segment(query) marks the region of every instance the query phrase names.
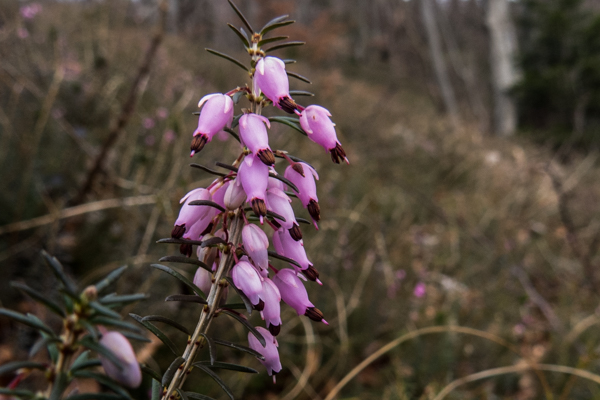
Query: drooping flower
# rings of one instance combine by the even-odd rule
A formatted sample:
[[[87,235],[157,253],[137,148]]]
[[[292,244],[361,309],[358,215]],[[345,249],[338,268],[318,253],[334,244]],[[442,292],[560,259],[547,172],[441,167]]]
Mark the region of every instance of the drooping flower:
[[[273,336],[277,336],[279,334],[281,326],[280,307],[281,296],[278,287],[268,278],[264,278],[262,282],[262,290],[259,296],[264,303],[264,307],[260,314],[265,321],[267,327]]]
[[[259,302],[259,296],[263,289],[261,278],[255,268],[247,261],[240,261],[231,269],[231,276],[236,287],[242,291],[248,298],[253,305],[257,305]]]
[[[212,196],[209,190],[202,188],[198,188],[187,193],[180,201],[183,205],[180,210],[179,215],[174,225],[171,235],[174,238],[180,238],[189,233],[192,228],[196,225],[195,232],[199,230],[198,235],[206,229],[214,216],[214,208],[209,206],[201,206],[189,205],[190,202],[198,200],[212,200]]]
[[[248,333],[248,337],[249,347],[261,354],[264,358],[264,360],[259,360],[266,369],[269,376],[275,375],[281,371],[282,367],[277,349],[278,345],[277,341],[269,331],[262,327],[256,327],[256,328],[265,340],[266,344],[264,347],[252,333]],[[273,377],[274,381],[275,377]]]
[[[269,243],[268,238],[262,229],[252,223],[244,226],[242,233],[242,237],[244,249],[255,264],[263,270],[268,270],[268,249]]]
[[[305,315],[318,322],[322,322],[328,324],[323,318],[322,312],[316,308],[308,298],[307,292],[302,282],[298,277],[296,271],[289,269],[282,269],[273,277],[273,281],[279,290],[283,301],[290,306],[295,309],[298,315]]]
[[[198,103],[199,108],[203,107],[200,114],[197,128],[193,134],[193,138],[191,146],[191,156],[202,150],[205,144],[211,141],[214,136],[225,128],[225,126],[230,126],[233,118],[234,110],[233,100],[227,95],[220,93],[214,93],[204,96]]]
[[[298,263],[301,267],[291,264],[297,271],[303,271],[309,269],[313,264],[308,259],[303,244],[302,240],[297,241],[292,238],[287,230],[281,230],[281,229],[273,233],[273,243],[275,248],[278,253],[292,259]]]
[[[270,127],[269,119],[261,115],[253,114],[245,114],[240,118],[239,125],[240,138],[244,145],[266,165],[270,166],[274,165],[275,161],[274,155],[268,144],[268,135],[266,127]]]
[[[99,343],[113,353],[114,356],[120,361],[119,366],[115,365],[112,361],[106,358],[102,354],[98,354],[98,356],[107,376],[124,385],[131,388],[135,388],[139,386],[142,378],[140,367],[136,359],[135,353],[131,345],[125,336],[119,332],[115,331],[108,331],[104,328],[101,328],[102,336]]]
[[[301,163],[296,163],[302,166],[303,176],[292,164],[285,169],[284,177],[294,184],[298,188],[299,192],[292,188],[300,200],[303,206],[307,209],[313,220],[314,225],[318,229],[317,223],[320,219],[320,208],[317,195],[315,179],[319,179],[317,172],[308,164],[300,162]]]
[[[238,170],[238,178],[247,196],[247,202],[250,202],[255,213],[260,216],[261,222],[267,211],[265,202],[267,185],[268,185],[269,169],[264,163],[260,162],[254,154],[250,154],[245,157]]]
[[[285,63],[279,58],[269,56],[260,59],[257,64],[254,76],[254,81],[263,94],[272,101],[275,106],[284,111],[293,114],[297,106],[293,99],[289,96],[289,82],[285,67]]]
[[[342,160],[349,163],[344,150],[336,135],[335,129],[335,125],[329,118],[331,115],[327,109],[317,105],[312,105],[305,108],[299,115],[300,124],[310,140],[324,147],[331,155],[332,160],[337,164]]]
[[[212,201],[220,205],[221,207],[226,208],[224,199],[225,197],[226,192],[228,188],[231,183],[231,181],[226,181],[215,190],[214,191],[212,195]]]
[[[291,203],[291,199],[281,190],[277,188],[272,188],[267,190],[267,208],[271,211],[283,217],[286,220],[276,219],[277,223],[284,228],[289,230],[291,236],[294,240],[298,240],[302,239],[302,233],[296,220],[294,212]]]

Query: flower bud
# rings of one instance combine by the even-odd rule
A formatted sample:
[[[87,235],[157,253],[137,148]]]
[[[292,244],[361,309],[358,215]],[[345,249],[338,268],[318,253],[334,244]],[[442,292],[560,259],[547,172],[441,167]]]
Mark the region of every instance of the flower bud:
[[[335,125],[329,118],[331,115],[327,109],[317,105],[312,105],[305,108],[300,114],[300,123],[303,129],[307,134],[310,140],[324,147],[331,155],[332,160],[337,164],[342,160],[349,164],[346,154],[337,138],[335,130]]]
[[[264,347],[252,333],[248,333],[248,337],[249,347],[261,354],[264,358],[264,360],[259,360],[266,369],[269,376],[271,376],[280,372],[282,368],[277,348],[278,346],[277,340],[273,337],[269,331],[262,327],[256,327],[256,328],[265,340],[266,344]]]
[[[240,207],[245,201],[247,197],[241,184],[239,180],[236,179],[230,183],[226,190],[224,197],[224,204],[226,208],[230,210],[234,210]]]
[[[196,272],[194,276],[193,281],[194,285],[201,289],[206,296],[210,291],[213,282],[212,280],[213,278],[211,273],[203,268],[199,267]]]
[[[270,331],[275,337],[279,332],[279,328],[281,324],[280,311],[280,305],[281,297],[278,287],[268,278],[264,278],[262,285],[262,291],[259,296],[264,303],[264,309],[261,311],[261,315]]]
[[[248,298],[253,305],[259,304],[259,296],[263,290],[263,285],[256,269],[247,261],[240,261],[231,269],[231,276],[236,287],[242,291]]]
[[[304,176],[297,171],[292,165],[288,166],[285,171],[284,176],[297,187],[299,191],[294,190],[304,207],[307,208],[316,227],[317,227],[317,223],[320,219],[320,209],[318,202],[315,179],[319,179],[317,172],[312,167],[305,163],[296,163],[303,166]]]
[[[257,64],[254,76],[254,82],[265,96],[272,101],[275,106],[289,113],[294,113],[297,106],[293,99],[289,96],[289,82],[285,67],[285,63],[279,58],[269,56],[260,59]]]
[[[216,134],[223,130],[225,126],[230,126],[233,118],[234,109],[232,100],[229,96],[219,93],[215,93],[204,96],[198,104],[199,108],[203,106],[199,117],[198,126],[194,133],[191,148],[191,156],[200,151],[206,143],[211,141]]]
[[[119,332],[115,331],[107,331],[102,328],[103,333],[102,337],[99,341],[100,344],[112,352],[120,362],[118,367],[111,361],[100,354],[98,356],[107,376],[124,385],[131,388],[135,388],[139,386],[142,378],[140,367],[136,359],[135,353],[131,345],[125,336]]]
[[[266,127],[270,127],[270,122],[266,117],[255,114],[245,114],[240,118],[239,125],[240,138],[243,144],[266,165],[271,166],[275,164],[275,158],[273,153],[268,144],[268,135]]]
[[[268,249],[269,243],[268,238],[262,229],[253,224],[247,224],[242,231],[242,237],[244,249],[255,264],[263,270],[268,270]]]

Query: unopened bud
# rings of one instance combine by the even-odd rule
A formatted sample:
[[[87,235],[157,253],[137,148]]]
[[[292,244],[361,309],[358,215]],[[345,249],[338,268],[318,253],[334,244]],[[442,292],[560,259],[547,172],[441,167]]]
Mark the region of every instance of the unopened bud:
[[[242,186],[236,180],[230,183],[225,193],[224,198],[224,203],[227,209],[234,210],[238,208],[245,202],[246,198],[246,194],[244,191]]]
[[[296,241],[298,241],[302,239],[302,232],[299,226],[294,224],[291,229],[289,229],[290,236]]]

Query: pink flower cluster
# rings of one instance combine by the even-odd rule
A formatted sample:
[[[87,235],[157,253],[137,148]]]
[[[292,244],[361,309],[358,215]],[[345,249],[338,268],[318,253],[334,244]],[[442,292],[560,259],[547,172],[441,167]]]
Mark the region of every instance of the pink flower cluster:
[[[268,133],[271,126],[269,119],[261,115],[246,111],[236,118],[242,153],[231,172],[215,180],[207,187],[192,190],[181,199],[182,207],[171,234],[173,238],[202,241],[217,237],[230,246],[227,220],[236,209],[246,222],[241,233],[242,243],[234,249],[235,262],[230,271],[231,280],[260,314],[266,326],[257,328],[267,342],[265,347],[253,336],[249,334],[249,346],[265,356],[264,364],[271,376],[281,371],[276,338],[281,328],[280,304],[282,300],[300,315],[304,315],[315,321],[327,324],[322,313],[309,299],[303,280],[309,280],[321,284],[318,272],[306,254],[299,222],[294,213],[291,196],[296,197],[307,211],[317,229],[320,215],[316,184],[319,178],[315,168],[304,162],[295,161],[285,152],[273,151],[269,145]],[[299,124],[312,141],[324,147],[331,155],[334,162],[349,161],[337,137],[331,115],[325,108],[315,105],[302,107],[290,97],[288,79],[283,61],[271,56],[259,59],[254,70],[253,91],[247,90],[248,97],[264,105],[270,102],[279,109],[299,116]],[[233,94],[243,89],[238,89],[226,94],[217,93],[204,96],[199,103],[201,110],[191,146],[191,156],[197,153],[219,133],[235,128]],[[223,247],[199,247],[197,257],[215,272],[221,262]],[[200,267],[194,278],[194,283],[207,294],[214,283],[212,273]],[[269,261],[269,245],[278,254],[270,253],[288,262],[290,268],[277,269]],[[282,176],[275,170],[276,156],[286,159],[287,165]],[[180,248],[181,254],[191,257],[194,243],[183,243]],[[250,222],[246,213],[251,211],[262,227]],[[269,235],[263,229],[270,226]]]

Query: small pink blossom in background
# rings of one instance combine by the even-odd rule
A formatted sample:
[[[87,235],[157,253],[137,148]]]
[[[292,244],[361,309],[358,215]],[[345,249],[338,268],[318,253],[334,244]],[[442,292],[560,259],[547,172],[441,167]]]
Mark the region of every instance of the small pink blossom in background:
[[[164,132],[164,140],[168,143],[169,143],[173,142],[176,138],[175,132],[172,130],[168,130]]]
[[[155,125],[155,123],[154,119],[150,118],[145,118],[143,121],[143,127],[146,129],[152,129]]]
[[[426,293],[426,287],[424,283],[423,282],[419,282],[415,287],[413,293],[414,296],[418,298],[422,298]]]
[[[395,272],[395,278],[400,281],[404,279],[406,276],[406,271],[402,269],[401,269]]]
[[[144,143],[145,141],[146,146],[153,146],[155,143],[155,137],[151,135],[147,135],[145,138]]]
[[[27,29],[20,27],[22,28],[18,28],[17,32],[17,36],[22,39],[29,37],[29,33]]]
[[[20,12],[21,16],[25,19],[31,19],[42,10],[42,6],[38,3],[34,3],[20,7]]]
[[[163,107],[159,107],[156,111],[156,115],[159,120],[163,120],[167,118],[169,114],[167,108]]]

